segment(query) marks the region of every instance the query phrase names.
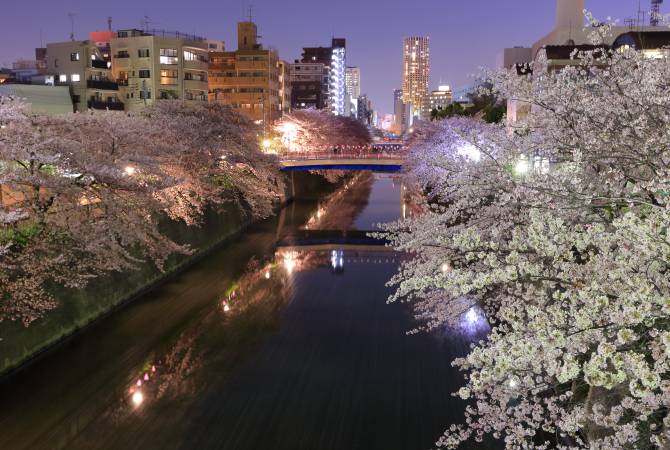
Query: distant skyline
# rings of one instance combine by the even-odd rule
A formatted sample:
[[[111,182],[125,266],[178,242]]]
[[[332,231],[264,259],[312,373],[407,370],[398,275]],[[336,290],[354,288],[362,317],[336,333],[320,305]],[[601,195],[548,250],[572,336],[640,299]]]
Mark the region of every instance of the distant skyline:
[[[299,57],[303,46],[329,46],[331,37],[347,38],[347,64],[361,68],[361,92],[369,97],[380,114],[393,113],[393,89],[401,87],[403,38],[412,35],[426,35],[430,37],[431,68],[430,89],[436,89],[438,84],[450,84],[455,91],[468,84],[482,66],[494,67],[497,55],[503,47],[527,46],[552,29],[554,22],[555,0],[424,0],[400,3],[378,0],[340,0],[336,3],[319,0],[254,0],[253,13],[263,45],[278,48],[281,58],[291,62]],[[8,66],[19,58],[34,59],[34,47],[40,46],[40,34],[44,43],[68,40],[71,28],[68,12],[74,13],[75,40],[87,39],[90,31],[107,30],[107,16],[113,16],[113,29],[140,28],[144,15],[148,15],[152,27],[186,32],[225,41],[227,50],[236,48],[236,23],[246,18],[246,10],[251,2],[240,0],[221,1],[205,0],[189,4],[189,8],[171,8],[162,0],[145,0],[141,3],[125,0],[104,3],[75,0],[41,2],[16,2],[4,9],[0,18],[0,66]],[[600,18],[611,17],[622,21],[637,14],[638,0],[586,0],[587,8]],[[649,10],[649,0],[642,0],[642,9]],[[664,5],[662,12],[668,13],[669,5]]]

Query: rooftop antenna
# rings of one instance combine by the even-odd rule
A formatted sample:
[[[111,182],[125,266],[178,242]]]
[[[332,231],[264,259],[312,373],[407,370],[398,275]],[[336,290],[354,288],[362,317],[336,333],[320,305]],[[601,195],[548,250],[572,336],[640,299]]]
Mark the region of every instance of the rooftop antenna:
[[[145,32],[148,32],[149,30],[150,25],[155,25],[159,23],[160,22],[155,22],[151,21],[149,16],[147,15],[146,14],[140,22]]]
[[[655,27],[660,25],[660,7],[664,0],[651,0],[651,4],[650,21],[650,25]]]
[[[253,4],[250,4],[248,8],[248,20],[249,22],[253,22]]]
[[[74,18],[76,15],[75,13],[69,12],[68,15],[71,25],[71,27],[70,40],[72,41],[76,40],[74,38]]]
[[[112,17],[110,16],[108,16],[107,21],[108,27],[108,31],[111,32],[112,30]]]

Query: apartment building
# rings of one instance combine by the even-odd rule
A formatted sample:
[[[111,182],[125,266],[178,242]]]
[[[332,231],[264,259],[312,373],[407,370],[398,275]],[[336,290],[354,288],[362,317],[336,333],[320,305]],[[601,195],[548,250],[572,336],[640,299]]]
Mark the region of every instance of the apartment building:
[[[207,101],[209,53],[207,41],[203,38],[182,33],[159,30],[150,31],[132,29],[118,31],[111,42],[112,66],[113,77],[118,83],[120,95],[125,105],[125,109],[130,111],[140,109],[160,99],[179,99],[189,101]]]
[[[282,98],[286,95],[286,88],[281,92],[280,71],[280,62],[277,52],[272,49],[265,49],[258,41],[257,28],[254,22],[239,22],[238,27],[238,47],[237,51],[219,52],[210,52],[209,79],[209,100],[224,103],[229,105],[255,122],[269,124],[280,118],[285,104]]]
[[[329,76],[330,66],[319,62],[300,62],[296,61],[290,68],[290,78],[292,90],[291,97],[291,104],[293,109],[304,109],[308,108],[319,109],[323,109],[328,106]]]
[[[104,109],[123,110],[119,89],[111,70],[112,63],[105,59],[104,55],[93,41],[87,40],[82,41],[70,41],[47,44],[47,73],[46,84],[69,86],[74,110],[80,112],[90,109]]]

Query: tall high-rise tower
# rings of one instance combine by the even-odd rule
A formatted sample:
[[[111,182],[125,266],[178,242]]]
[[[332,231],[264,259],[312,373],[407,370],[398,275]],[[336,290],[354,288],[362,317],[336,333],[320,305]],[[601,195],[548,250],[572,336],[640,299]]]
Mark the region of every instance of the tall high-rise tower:
[[[429,37],[408,37],[404,39],[403,52],[403,83],[402,87],[404,103],[410,106],[412,118],[421,117],[428,92],[429,78]]]

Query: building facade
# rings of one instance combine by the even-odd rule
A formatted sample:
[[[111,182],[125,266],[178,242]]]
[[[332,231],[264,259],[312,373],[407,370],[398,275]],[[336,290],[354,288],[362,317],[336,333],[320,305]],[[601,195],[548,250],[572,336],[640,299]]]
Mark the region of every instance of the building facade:
[[[453,94],[450,86],[446,85],[440,85],[437,90],[432,91],[428,98],[428,105],[429,111],[435,110],[439,110],[444,109],[453,102]]]
[[[291,104],[293,109],[303,109],[307,108],[320,109],[326,108],[328,104],[329,67],[322,63],[316,62],[301,62],[297,61],[290,66],[290,79],[292,91],[291,98]]]
[[[283,60],[279,60],[279,90],[280,110],[282,114],[291,113],[292,99],[291,69],[291,65],[287,62]]]
[[[357,100],[357,116],[359,121],[367,125],[373,125],[373,112],[372,103],[370,99],[365,95],[360,95]]]
[[[425,114],[426,100],[428,94],[429,72],[429,37],[424,37],[415,36],[405,38],[403,45],[403,83],[402,87],[404,103],[410,107],[410,121],[420,118]]]
[[[280,118],[284,104],[283,98],[286,94],[286,90],[280,92],[280,61],[276,51],[272,49],[265,49],[258,42],[257,28],[254,22],[239,22],[238,27],[238,47],[236,51],[210,53],[209,79],[209,100],[227,104],[257,123],[269,124]]]
[[[357,109],[356,100],[361,94],[361,77],[360,68],[356,67],[347,67],[346,70],[345,80],[346,90],[345,107],[347,116],[357,117]]]
[[[205,39],[174,32],[160,31],[151,32],[134,29],[119,31],[111,43],[113,77],[117,80],[122,99],[126,110],[138,110],[160,99],[179,99],[189,101],[207,101],[209,56]]]
[[[304,47],[301,64],[322,64],[327,70],[327,79],[324,80],[324,85],[322,89],[325,93],[325,98],[326,106],[334,115],[347,115],[346,65],[346,40],[342,38],[332,38],[331,47]]]
[[[94,41],[86,40],[84,41],[70,41],[47,44],[47,74],[46,83],[61,86],[69,86],[74,111],[83,112],[90,108],[99,109],[123,110],[124,106],[118,84],[111,70],[112,62],[106,59]]]

